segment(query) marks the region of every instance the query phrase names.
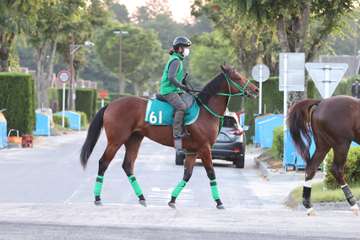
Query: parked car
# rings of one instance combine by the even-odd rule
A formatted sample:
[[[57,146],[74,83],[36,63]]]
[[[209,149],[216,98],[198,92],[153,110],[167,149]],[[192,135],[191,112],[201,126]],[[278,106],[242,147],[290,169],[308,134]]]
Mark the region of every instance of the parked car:
[[[212,147],[212,159],[218,159],[232,161],[236,168],[244,168],[245,162],[245,133],[243,129],[239,125],[235,115],[229,115],[224,116],[224,121],[223,126],[220,131],[215,143]],[[184,165],[185,155],[182,151],[176,151],[176,155],[175,160],[176,165]]]

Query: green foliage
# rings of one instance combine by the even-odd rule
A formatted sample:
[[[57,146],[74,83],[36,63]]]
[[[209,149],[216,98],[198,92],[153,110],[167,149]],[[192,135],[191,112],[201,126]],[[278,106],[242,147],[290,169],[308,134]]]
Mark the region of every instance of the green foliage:
[[[345,177],[345,181],[350,184],[360,184],[360,147],[351,147],[348,154],[344,173]],[[330,151],[326,158],[326,172],[325,183],[326,187],[330,189],[334,189],[338,187],[338,185],[332,173],[333,158],[334,156],[333,151]]]
[[[81,128],[86,128],[88,124],[88,120],[87,115],[85,112],[81,112],[77,111],[78,115],[79,113],[81,117]]]
[[[11,128],[18,129],[21,134],[31,134],[34,127],[35,118],[34,89],[34,82],[31,75],[27,74],[19,73],[11,73],[5,72],[0,74],[0,109],[4,108],[8,109],[4,113],[8,123],[7,125],[9,129]]]
[[[273,132],[273,141],[271,149],[277,159],[282,159],[283,155],[284,144],[283,140],[284,136],[283,126],[278,126],[280,127],[276,127]]]
[[[352,84],[358,81],[360,81],[360,75],[356,75],[347,79],[342,80],[337,87],[335,91],[334,95],[350,95],[351,97],[351,90]]]
[[[211,80],[217,73],[221,72],[220,65],[225,62],[232,65],[236,62],[236,57],[234,53],[234,49],[231,44],[230,41],[223,37],[220,31],[215,31],[210,33],[206,33],[199,35],[193,39],[194,44],[191,50],[190,59],[190,71],[194,82],[204,84]]]
[[[60,115],[53,115],[53,121],[56,126],[62,126],[62,116]],[[64,122],[65,128],[69,128],[69,120],[65,115]]]

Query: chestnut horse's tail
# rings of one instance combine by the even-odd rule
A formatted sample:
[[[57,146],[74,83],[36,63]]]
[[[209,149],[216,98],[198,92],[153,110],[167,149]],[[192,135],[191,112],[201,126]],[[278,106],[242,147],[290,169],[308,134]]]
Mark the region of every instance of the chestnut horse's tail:
[[[107,106],[105,106],[98,111],[94,118],[89,127],[87,136],[85,141],[82,147],[80,157],[81,165],[85,168],[87,164],[89,158],[93,150],[100,135],[102,127],[103,127],[103,116]]]
[[[287,123],[290,133],[295,145],[297,150],[306,163],[310,161],[310,155],[309,150],[311,143],[311,125],[308,124],[311,122],[311,112],[310,110],[312,106],[318,104],[321,100],[307,99],[295,104],[291,107],[288,114]]]

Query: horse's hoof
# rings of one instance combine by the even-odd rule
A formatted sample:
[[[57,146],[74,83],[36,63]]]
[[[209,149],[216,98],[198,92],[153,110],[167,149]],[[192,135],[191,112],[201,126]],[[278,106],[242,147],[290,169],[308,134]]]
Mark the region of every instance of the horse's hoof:
[[[358,204],[356,204],[350,208],[355,216],[358,216],[359,214],[359,208]]]
[[[145,207],[147,207],[146,200],[139,200],[139,204]]]
[[[225,209],[224,205],[222,204],[220,204],[216,206],[218,210],[219,209]]]
[[[315,210],[313,209],[315,208],[309,208],[306,212],[307,216],[315,216],[316,214]]]
[[[170,208],[175,209],[176,209],[176,206],[174,202],[169,202],[168,205]]]
[[[96,206],[102,206],[102,204],[101,200],[95,200],[94,203]]]

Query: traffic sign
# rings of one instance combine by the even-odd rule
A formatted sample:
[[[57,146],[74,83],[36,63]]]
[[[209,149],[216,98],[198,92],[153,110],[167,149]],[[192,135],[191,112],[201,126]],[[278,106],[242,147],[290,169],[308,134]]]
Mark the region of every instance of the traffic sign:
[[[257,81],[258,82],[263,82],[267,80],[269,78],[270,74],[269,68],[266,65],[262,64],[256,64],[252,69],[252,75],[253,79]]]
[[[343,77],[348,68],[348,64],[344,63],[306,63],[305,66],[310,76],[313,80],[318,90],[323,98],[327,98],[331,96],[334,92],[337,86]]]
[[[109,94],[107,90],[100,90],[98,93],[99,97],[102,99],[103,99],[107,98]]]
[[[304,69],[305,59],[305,53],[288,53],[280,53],[279,60],[279,90],[284,92],[284,83],[286,80],[286,85],[287,91],[304,91],[305,80],[305,73]]]
[[[65,83],[69,80],[71,75],[69,71],[67,70],[62,70],[58,72],[57,76],[59,80],[63,83]]]
[[[259,109],[258,114],[262,114],[262,83],[266,81],[269,78],[270,74],[269,68],[266,65],[262,64],[256,64],[252,69],[252,75],[253,79],[259,82]]]

